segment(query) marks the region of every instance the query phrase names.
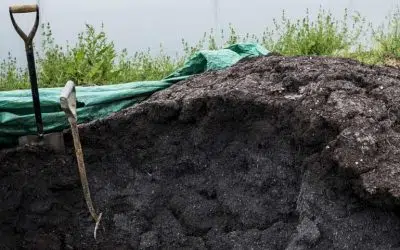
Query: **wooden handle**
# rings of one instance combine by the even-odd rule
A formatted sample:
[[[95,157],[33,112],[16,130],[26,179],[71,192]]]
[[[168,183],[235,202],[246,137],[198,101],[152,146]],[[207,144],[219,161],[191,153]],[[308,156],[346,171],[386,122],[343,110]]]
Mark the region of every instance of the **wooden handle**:
[[[24,13],[37,12],[38,8],[38,5],[34,4],[30,4],[32,5],[14,5],[9,7],[11,13]]]

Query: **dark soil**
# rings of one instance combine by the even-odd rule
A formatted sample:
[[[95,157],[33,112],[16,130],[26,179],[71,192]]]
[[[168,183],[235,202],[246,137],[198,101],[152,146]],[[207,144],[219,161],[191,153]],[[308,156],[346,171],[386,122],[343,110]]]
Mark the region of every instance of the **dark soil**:
[[[66,155],[59,155],[42,148],[19,148],[0,152],[0,249],[315,249],[400,249],[400,219],[398,213],[400,191],[400,71],[392,68],[364,66],[354,61],[344,59],[270,56],[246,60],[225,71],[208,73],[177,84],[155,94],[142,104],[80,128],[91,191],[97,209],[104,214],[96,242],[93,237],[94,222],[90,218],[83,197],[71,141]]]

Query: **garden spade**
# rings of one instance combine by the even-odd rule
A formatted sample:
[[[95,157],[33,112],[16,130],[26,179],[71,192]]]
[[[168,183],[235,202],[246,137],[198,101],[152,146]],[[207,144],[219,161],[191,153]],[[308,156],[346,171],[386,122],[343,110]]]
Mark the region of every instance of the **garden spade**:
[[[19,35],[24,41],[28,65],[29,75],[31,86],[31,90],[33,102],[33,106],[35,117],[37,130],[37,134],[31,135],[26,135],[19,138],[19,145],[42,145],[50,148],[56,151],[61,152],[65,150],[64,139],[62,132],[44,134],[43,124],[41,111],[40,102],[34,56],[33,49],[33,39],[37,30],[39,23],[39,9],[38,5],[34,4],[32,5],[14,5],[9,7],[9,11],[12,23],[15,29]],[[16,23],[14,18],[14,14],[25,13],[30,13],[32,12],[36,12],[36,16],[34,25],[29,34],[30,35],[26,35]]]

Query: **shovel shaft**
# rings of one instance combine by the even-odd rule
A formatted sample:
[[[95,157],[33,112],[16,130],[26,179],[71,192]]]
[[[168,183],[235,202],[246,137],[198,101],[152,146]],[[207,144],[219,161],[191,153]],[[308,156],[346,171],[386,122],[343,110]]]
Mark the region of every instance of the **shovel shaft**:
[[[39,93],[38,89],[37,78],[36,72],[34,55],[33,51],[32,44],[26,44],[26,51],[28,66],[29,74],[31,85],[31,89],[33,104],[35,117],[36,121],[37,130],[39,137],[43,136],[43,124],[41,112],[40,101]]]
[[[89,211],[96,223],[94,233],[94,237],[96,240],[96,232],[100,222],[103,213],[98,214],[96,213],[90,193],[86,172],[83,153],[79,135],[79,132],[77,124],[76,101],[76,94],[75,85],[72,81],[68,81],[64,88],[62,89],[60,97],[60,105],[66,116],[70,124],[74,145],[78,165],[78,169],[80,176],[81,182],[85,200]]]
[[[86,173],[86,169],[85,166],[83,153],[79,137],[79,133],[76,120],[70,116],[69,121],[71,128],[77,160],[78,165],[78,169],[80,177],[84,195],[85,200],[88,208],[91,215],[95,221],[98,221],[99,217],[96,213],[94,208],[92,199],[91,198],[89,186]]]

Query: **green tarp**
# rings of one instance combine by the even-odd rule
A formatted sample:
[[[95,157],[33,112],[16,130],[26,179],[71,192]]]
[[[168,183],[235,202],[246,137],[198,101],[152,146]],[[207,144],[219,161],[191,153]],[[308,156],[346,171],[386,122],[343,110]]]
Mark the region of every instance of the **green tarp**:
[[[166,88],[177,82],[185,79],[191,76],[208,71],[223,69],[233,65],[243,58],[266,55],[270,52],[257,44],[246,43],[232,45],[224,49],[212,51],[201,51],[195,54],[179,69],[167,77],[159,81],[153,81],[135,82],[102,86],[76,87],[78,106],[78,123],[83,123],[108,116],[112,113],[124,109],[144,100],[153,93]],[[19,136],[36,133],[36,127],[31,94],[30,89],[24,90],[0,91],[0,147],[4,147],[15,145]],[[41,88],[39,91],[44,127],[45,132],[61,131],[69,127],[65,116],[60,107],[59,98],[62,88]]]

